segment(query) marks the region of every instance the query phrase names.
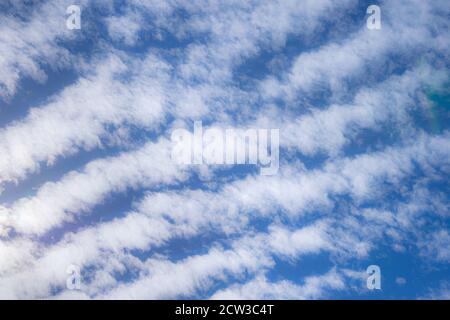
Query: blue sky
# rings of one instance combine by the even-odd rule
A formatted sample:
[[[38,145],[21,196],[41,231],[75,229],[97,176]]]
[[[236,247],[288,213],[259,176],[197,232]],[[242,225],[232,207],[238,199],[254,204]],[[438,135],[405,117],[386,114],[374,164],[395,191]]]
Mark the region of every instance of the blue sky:
[[[112,299],[446,299],[450,298],[449,164],[449,3],[445,1],[285,1],[142,0],[120,1],[29,1],[5,1],[0,4],[0,281],[0,298]],[[279,129],[279,169],[275,175],[262,175],[256,165],[181,165],[173,161],[171,134],[180,127],[192,132],[195,121],[202,121],[204,127]],[[376,4],[381,9],[381,30],[369,30],[366,25],[368,5]],[[376,264],[381,270],[381,290],[368,290],[366,268]],[[81,29],[67,29],[67,8],[73,4],[81,7]],[[72,290],[66,285],[71,265],[81,269],[81,288]]]

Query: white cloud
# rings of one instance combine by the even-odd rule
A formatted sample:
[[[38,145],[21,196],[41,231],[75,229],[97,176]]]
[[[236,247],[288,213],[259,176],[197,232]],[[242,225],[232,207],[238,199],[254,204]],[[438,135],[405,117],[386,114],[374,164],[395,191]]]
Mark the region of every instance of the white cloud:
[[[112,55],[97,67],[94,74],[81,79],[75,84],[67,88],[52,100],[48,105],[31,110],[26,118],[0,129],[0,152],[5,155],[0,160],[0,182],[11,181],[22,179],[29,173],[37,171],[44,160],[51,165],[58,156],[67,156],[83,149],[92,149],[101,146],[108,134],[107,125],[118,126],[130,122],[145,128],[154,125],[161,118],[163,111],[164,97],[162,93],[161,84],[165,76],[166,65],[151,56],[143,62],[144,70],[136,75],[133,83],[127,83],[114,80],[125,72],[127,68],[123,61],[116,56]],[[154,78],[148,78],[148,72],[155,72]]]
[[[0,20],[0,60],[0,99],[10,99],[17,91],[20,80],[26,77],[30,77],[40,82],[45,82],[47,77],[43,67],[58,69],[71,67],[78,60],[63,46],[56,42],[67,39],[73,39],[77,36],[66,28],[66,8],[73,3],[65,1],[49,2],[41,4],[34,4],[33,9],[26,12],[23,20],[11,15],[3,14]],[[21,1],[15,3],[17,12],[23,11],[23,5],[28,5]],[[82,6],[87,5],[87,0],[77,1]]]
[[[1,215],[9,217],[9,221],[3,222],[5,226],[13,227],[17,233],[41,235],[64,222],[73,220],[78,216],[91,210],[96,204],[101,203],[111,194],[124,192],[129,188],[147,188],[161,184],[170,184],[187,178],[186,173],[170,159],[170,142],[163,140],[156,143],[149,143],[145,146],[137,150],[114,157],[96,160],[90,163],[80,172],[73,172],[69,173],[59,181],[46,183],[38,191],[34,197],[20,199],[9,208]]]
[[[449,47],[450,43],[442,38],[442,34],[435,32],[437,26],[442,27],[446,25],[445,14],[437,15],[436,12],[446,5],[442,2],[428,2],[412,0],[401,4],[387,1],[381,5],[383,24],[382,29],[376,31],[368,30],[363,23],[361,29],[341,42],[328,43],[314,51],[303,52],[297,57],[290,71],[284,75],[281,81],[274,77],[267,78],[261,84],[261,89],[268,98],[275,97],[283,97],[292,103],[299,94],[310,94],[318,89],[329,89],[337,97],[345,95],[355,79],[364,83],[372,78],[370,73],[376,73],[389,67],[389,57],[394,54],[407,58],[412,49],[422,52],[424,48],[437,49],[441,46]]]
[[[227,300],[259,300],[263,299],[272,300],[272,299],[291,300],[322,299],[327,296],[328,292],[334,290],[343,290],[346,286],[343,278],[336,270],[332,270],[323,275],[305,277],[303,285],[298,285],[290,281],[285,280],[276,282],[271,282],[264,276],[259,276],[252,280],[246,283],[237,285],[233,285],[225,289],[218,291],[210,299]]]
[[[439,71],[439,62],[431,61],[435,54],[447,55],[448,37],[445,32],[447,7],[444,2],[382,3],[383,27],[377,34],[364,29],[345,35],[332,31],[324,45],[303,51],[292,61],[280,51],[293,34],[301,41],[313,40],[326,24],[335,23],[349,10],[358,10],[357,1],[278,1],[222,2],[150,1],[133,0],[116,13],[110,4],[101,2],[112,15],[98,22],[106,26],[109,38],[94,45],[98,51],[91,60],[75,58],[56,42],[75,36],[56,26],[65,24],[65,7],[53,3],[36,7],[28,21],[11,16],[3,18],[0,53],[0,99],[14,96],[22,77],[45,81],[45,68],[55,60],[63,66],[76,68],[79,80],[37,107],[31,100],[28,114],[0,129],[0,185],[8,188],[11,181],[20,183],[41,169],[45,178],[46,166],[84,150],[121,146],[122,154],[93,160],[81,169],[69,168],[60,180],[41,184],[33,194],[0,206],[0,296],[7,298],[48,298],[56,291],[59,299],[109,298],[170,298],[207,296],[217,282],[227,287],[215,293],[212,298],[273,299],[312,299],[328,297],[329,291],[350,289],[345,281],[363,278],[360,271],[333,268],[329,272],[292,281],[269,281],[266,271],[276,268],[275,258],[301,264],[304,257],[325,252],[331,255],[333,262],[367,258],[380,243],[392,245],[395,251],[416,245],[424,258],[432,257],[439,262],[448,261],[448,233],[440,222],[430,235],[420,229],[430,217],[444,220],[448,215],[445,193],[426,189],[429,183],[442,180],[439,173],[448,171],[449,133],[426,135],[410,115],[423,105],[423,83],[445,83],[447,76]],[[196,119],[223,126],[246,125],[281,128],[283,146],[306,157],[326,152],[328,159],[311,169],[299,162],[282,161],[279,176],[221,176],[218,168],[188,168],[175,166],[169,159],[170,143],[165,139],[176,126],[187,126]],[[349,156],[343,152],[366,128],[379,133],[388,123],[398,129],[399,139],[395,143]],[[126,212],[111,212],[108,221],[86,219],[86,215],[95,215],[94,207],[129,189],[148,192]],[[282,60],[285,71],[273,68],[261,83],[241,76],[239,68],[266,53]],[[174,240],[193,241],[201,235],[215,235],[217,240],[205,246],[206,253],[189,251],[182,258],[173,258],[170,246]],[[86,272],[82,292],[64,291],[67,265],[77,264]],[[158,42],[181,40],[172,49],[152,45],[141,53],[127,51],[139,43],[141,34]],[[326,109],[302,103],[324,89],[329,88],[334,96],[324,98]],[[134,143],[129,131],[151,132],[154,142]],[[389,66],[393,54],[403,59],[405,72],[400,75]],[[186,182],[191,169],[197,174],[202,190]],[[69,232],[64,228],[67,221],[77,221],[75,231]],[[403,197],[389,202],[387,193],[393,190]],[[424,55],[425,62],[416,67],[414,56]],[[57,230],[61,238],[42,241]],[[419,170],[426,178],[415,179]],[[146,26],[145,15],[153,17]],[[124,43],[128,49],[116,49]]]

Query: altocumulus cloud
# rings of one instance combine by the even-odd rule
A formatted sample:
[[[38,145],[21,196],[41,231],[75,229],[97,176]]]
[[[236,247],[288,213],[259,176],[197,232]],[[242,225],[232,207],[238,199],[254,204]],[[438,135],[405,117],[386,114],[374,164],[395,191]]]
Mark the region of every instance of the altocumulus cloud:
[[[216,299],[303,299],[372,297],[442,298],[448,296],[449,212],[450,135],[449,130],[449,1],[380,1],[381,29],[368,29],[366,23],[370,2],[353,0],[216,1],[79,1],[81,28],[66,28],[68,0],[51,1],[5,1],[0,6],[0,298],[111,299],[166,299],[189,298]],[[279,128],[279,170],[275,175],[262,176],[254,165],[179,165],[171,157],[171,133],[178,128],[191,129],[195,121],[202,121],[207,128]],[[379,265],[382,275],[382,290],[368,290],[364,273],[369,265]],[[74,289],[66,285],[70,266],[78,267],[81,286]]]

